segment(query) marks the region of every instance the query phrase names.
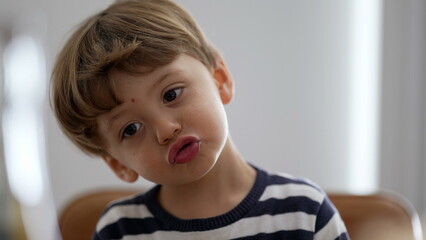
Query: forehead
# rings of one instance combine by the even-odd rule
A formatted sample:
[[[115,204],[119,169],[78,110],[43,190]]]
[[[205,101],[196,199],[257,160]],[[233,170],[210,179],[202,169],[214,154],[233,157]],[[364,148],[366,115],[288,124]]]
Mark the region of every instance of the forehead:
[[[132,89],[132,86],[138,84],[146,84],[147,86],[152,85],[158,85],[164,80],[171,76],[182,74],[190,74],[201,69],[207,69],[200,61],[186,54],[179,54],[175,59],[175,60],[168,64],[154,69],[155,70],[148,69],[147,67],[141,66],[137,67],[133,73],[117,69],[113,70],[109,73],[109,77],[114,84],[114,87],[117,97],[122,101],[126,100],[123,98],[126,93],[122,91],[125,89]]]

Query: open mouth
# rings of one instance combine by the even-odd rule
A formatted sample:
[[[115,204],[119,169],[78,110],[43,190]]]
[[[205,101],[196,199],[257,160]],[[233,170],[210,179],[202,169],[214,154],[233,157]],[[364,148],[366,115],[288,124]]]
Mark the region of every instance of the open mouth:
[[[186,148],[192,144],[190,143],[186,144],[178,151],[181,151],[185,149]]]

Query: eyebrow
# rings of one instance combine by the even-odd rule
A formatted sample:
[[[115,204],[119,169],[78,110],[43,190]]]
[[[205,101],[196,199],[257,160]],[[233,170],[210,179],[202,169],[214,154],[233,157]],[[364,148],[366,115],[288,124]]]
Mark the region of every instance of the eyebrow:
[[[173,69],[171,70],[170,70],[165,73],[157,80],[155,82],[152,86],[151,89],[152,89],[156,87],[161,84],[161,83],[171,75],[174,75],[178,73],[183,72],[183,70],[181,69]]]
[[[108,118],[107,130],[110,130],[113,126],[114,122],[120,117],[122,111],[120,111],[115,114],[109,119]]]

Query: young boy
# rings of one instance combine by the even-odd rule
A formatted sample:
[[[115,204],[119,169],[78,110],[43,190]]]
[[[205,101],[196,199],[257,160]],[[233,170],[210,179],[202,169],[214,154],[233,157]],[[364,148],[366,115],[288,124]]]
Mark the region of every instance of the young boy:
[[[154,188],[145,193],[111,204],[100,218],[93,239],[328,239],[348,239],[345,227],[338,213],[321,189],[311,183],[283,174],[270,173],[245,162],[230,138],[224,106],[232,100],[234,89],[233,80],[221,56],[206,39],[190,15],[170,0],[131,0],[118,2],[84,22],[69,40],[58,57],[53,74],[53,100],[55,113],[65,133],[78,146],[86,152],[100,156],[118,177],[127,182],[134,182],[140,176],[157,184]]]

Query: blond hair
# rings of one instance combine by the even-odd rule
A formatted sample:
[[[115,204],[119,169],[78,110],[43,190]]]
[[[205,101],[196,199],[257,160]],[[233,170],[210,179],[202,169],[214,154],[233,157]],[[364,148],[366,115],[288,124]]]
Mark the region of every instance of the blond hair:
[[[81,24],[69,39],[58,56],[54,68],[52,76],[52,100],[55,113],[59,123],[66,135],[79,147],[85,152],[100,155],[106,153],[102,140],[97,131],[96,117],[109,111],[120,103],[114,92],[113,82],[108,78],[108,74],[111,70],[116,69],[133,72],[137,66],[142,66],[152,70],[172,62],[179,54],[184,53],[191,55],[200,61],[210,69],[217,68],[217,53],[214,47],[208,42],[192,17],[184,10],[169,0],[127,0],[114,3],[103,11],[89,18]]]

